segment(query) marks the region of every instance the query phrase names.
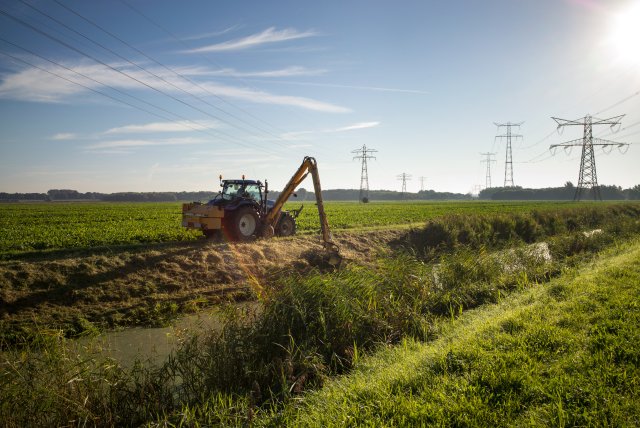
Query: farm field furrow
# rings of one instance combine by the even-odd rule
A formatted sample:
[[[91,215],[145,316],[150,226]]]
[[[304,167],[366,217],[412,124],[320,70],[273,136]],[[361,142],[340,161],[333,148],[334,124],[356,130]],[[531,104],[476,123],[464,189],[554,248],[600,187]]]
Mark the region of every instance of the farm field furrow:
[[[181,203],[137,203],[75,202],[70,203],[16,203],[0,205],[0,255],[12,254],[44,250],[77,249],[116,245],[127,245],[194,240],[202,237],[200,233],[181,228]],[[577,205],[570,202],[408,202],[375,202],[364,205],[353,202],[326,202],[326,210],[331,230],[344,230],[371,227],[389,227],[424,222],[430,219],[451,214],[464,214],[519,213],[573,206]],[[314,233],[319,230],[318,214],[313,202],[302,202],[305,206],[297,221],[298,233]],[[298,208],[301,202],[289,202],[286,208]]]

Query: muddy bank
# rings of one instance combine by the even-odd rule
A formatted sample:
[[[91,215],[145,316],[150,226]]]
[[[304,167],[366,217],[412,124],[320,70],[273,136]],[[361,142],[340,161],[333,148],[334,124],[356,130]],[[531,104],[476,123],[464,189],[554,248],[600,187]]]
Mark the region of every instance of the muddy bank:
[[[241,301],[254,299],[283,275],[304,274],[310,270],[328,268],[321,243],[317,236],[299,236],[291,238],[264,240],[248,243],[216,243],[205,241],[146,249],[105,251],[99,254],[77,255],[45,255],[41,258],[0,262],[0,334],[7,339],[16,334],[34,329],[63,329],[70,335],[125,326],[160,326],[179,314],[193,313],[224,301]],[[393,241],[397,241],[406,231],[372,231],[357,233],[345,233],[334,236],[346,263],[369,263]]]

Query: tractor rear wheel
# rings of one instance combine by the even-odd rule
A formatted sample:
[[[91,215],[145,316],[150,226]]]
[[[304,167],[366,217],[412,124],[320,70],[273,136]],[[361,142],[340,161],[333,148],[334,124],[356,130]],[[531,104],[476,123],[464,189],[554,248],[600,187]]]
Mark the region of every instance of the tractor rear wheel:
[[[294,218],[290,214],[286,213],[282,213],[282,214],[276,226],[275,231],[278,236],[284,236],[282,237],[290,236],[294,235],[296,231],[296,223]]]
[[[245,242],[255,239],[256,231],[257,233],[259,223],[258,219],[258,215],[254,209],[250,207],[245,207],[239,209],[233,216],[230,229],[231,234],[236,240]]]

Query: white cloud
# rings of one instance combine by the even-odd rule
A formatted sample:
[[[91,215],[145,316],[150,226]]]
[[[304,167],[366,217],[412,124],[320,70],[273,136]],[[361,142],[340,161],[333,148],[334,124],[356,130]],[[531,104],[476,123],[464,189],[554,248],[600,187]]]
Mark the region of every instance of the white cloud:
[[[282,105],[292,106],[309,110],[333,113],[344,113],[352,111],[348,108],[325,102],[309,98],[284,95],[279,95],[257,90],[230,86],[210,82],[199,85],[211,92],[221,96],[252,101],[256,103]]]
[[[287,132],[280,135],[280,138],[284,140],[299,140],[305,138],[305,137],[323,131],[293,131],[291,132]]]
[[[370,122],[363,122],[350,125],[344,127],[338,128],[328,132],[339,132],[355,130],[377,127],[377,126],[381,123],[377,121],[374,121]]]
[[[287,146],[292,149],[300,148],[304,148],[313,147],[313,145],[311,144],[294,144]]]
[[[301,76],[303,75],[308,76],[313,76],[325,74],[328,71],[324,69],[309,69],[305,67],[297,66],[293,66],[278,70],[255,71],[253,72],[237,72],[236,76],[243,77],[278,77]]]
[[[374,91],[385,92],[402,93],[424,95],[428,95],[431,93],[423,90],[412,89],[392,88],[385,87],[367,86],[349,85],[326,83],[291,81],[278,81],[278,83],[300,86],[326,87],[333,88],[338,88],[356,90]],[[260,82],[265,82],[262,80],[254,79],[251,81]]]
[[[175,139],[166,139],[162,140],[154,139],[150,140],[138,139],[130,139],[107,141],[97,143],[86,146],[89,149],[119,149],[134,148],[156,146],[185,145],[205,143],[204,139],[189,138],[177,138]]]
[[[169,84],[151,77],[143,71],[120,64],[111,64],[112,67],[117,68],[132,77],[130,78],[105,66],[82,62],[74,64],[63,64],[71,69],[88,76],[106,85],[128,92],[135,90],[150,91],[149,88],[132,79],[144,82],[165,93],[180,94],[174,85],[202,97],[214,94],[219,96],[265,104],[285,105],[309,110],[334,113],[350,112],[348,108],[309,98],[286,95],[280,95],[252,89],[221,84],[214,82],[203,82],[198,85],[185,88],[184,80],[164,69],[147,67],[150,71],[166,80]],[[87,93],[87,89],[56,77],[36,68],[26,68],[5,76],[0,84],[0,98],[10,98],[24,101],[47,102],[64,102],[75,96]],[[67,70],[42,64],[43,69],[47,67],[64,78],[81,83],[90,88],[103,91],[110,91],[99,84]],[[202,68],[182,68],[177,71],[185,75],[203,73]]]
[[[5,74],[0,85],[0,98],[7,98],[30,101],[43,102],[59,102],[63,97],[81,92],[85,90],[79,86],[51,75],[41,70],[34,68],[27,68],[12,74]],[[51,81],[51,85],[46,84]]]
[[[252,148],[246,148],[235,146],[230,149],[226,148],[198,150],[192,151],[191,154],[197,156],[198,158],[215,157],[219,159],[222,158],[239,158],[241,159],[245,157],[251,156],[255,156],[256,151]]]
[[[239,71],[232,68],[225,68],[216,70],[198,69],[187,69],[183,74],[207,76],[224,77],[280,77],[303,76],[315,76],[324,74],[328,71],[324,69],[311,69],[300,66],[291,66],[281,69],[257,71]]]
[[[59,133],[54,135],[50,138],[53,140],[59,141],[66,140],[72,140],[78,138],[77,134],[73,133]]]
[[[235,25],[219,31],[215,31],[191,36],[181,37],[181,41],[186,41],[199,40],[207,38],[215,37],[226,34],[240,28],[240,25]]]
[[[189,131],[214,129],[218,127],[217,123],[213,121],[177,121],[175,122],[158,122],[139,125],[129,125],[120,127],[112,128],[104,132],[104,134],[118,134],[137,133],[170,132],[185,132]]]
[[[133,150],[129,149],[129,150],[124,149],[118,150],[113,150],[107,149],[105,150],[92,150],[88,151],[89,153],[96,154],[120,155],[127,154],[132,154]]]
[[[61,77],[59,77],[37,68],[24,68],[12,74],[6,74],[0,84],[0,98],[11,98],[25,101],[46,102],[62,102],[73,96],[87,92],[87,87],[92,89],[103,88],[103,86],[90,79],[80,76],[81,73],[107,85],[124,89],[141,88],[140,84],[113,70],[99,64],[91,64],[85,61],[74,63],[61,63],[72,71],[41,62],[36,65],[42,68]],[[123,64],[112,63],[112,67],[124,70]],[[127,72],[137,78],[142,76],[135,76],[136,72]]]
[[[305,38],[318,35],[313,31],[299,32],[294,29],[290,29],[276,30],[275,27],[271,27],[261,32],[242,38],[187,50],[181,52],[186,53],[196,53],[215,52],[239,50],[247,49],[266,44],[298,39]]]
[[[371,121],[369,122],[362,122],[344,126],[342,127],[325,129],[316,131],[306,130],[308,131],[299,131],[289,132],[281,135],[281,138],[287,140],[300,139],[305,136],[314,134],[325,133],[338,133],[364,129],[376,127],[380,125],[380,122],[376,121]]]

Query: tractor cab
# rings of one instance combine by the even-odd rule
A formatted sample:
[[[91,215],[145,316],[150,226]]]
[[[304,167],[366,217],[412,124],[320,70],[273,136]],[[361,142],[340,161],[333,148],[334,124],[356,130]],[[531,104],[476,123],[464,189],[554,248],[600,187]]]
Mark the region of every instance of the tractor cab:
[[[263,186],[260,181],[246,180],[223,180],[221,184],[223,188],[220,194],[221,199],[224,201],[232,201],[241,198],[251,199],[257,203],[260,204],[262,200],[262,190]]]

